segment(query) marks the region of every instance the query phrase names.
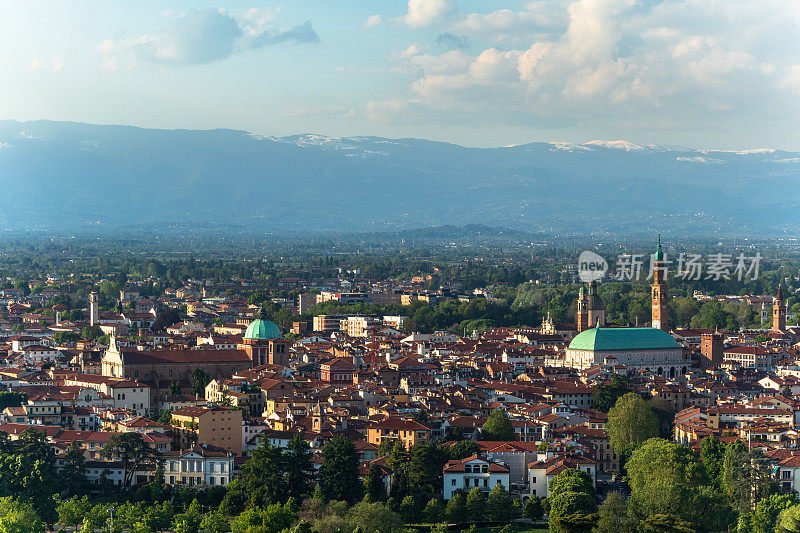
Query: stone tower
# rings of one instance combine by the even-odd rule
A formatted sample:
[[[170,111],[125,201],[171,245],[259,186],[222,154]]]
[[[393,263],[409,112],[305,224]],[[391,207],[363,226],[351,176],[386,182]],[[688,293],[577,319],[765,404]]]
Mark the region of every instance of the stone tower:
[[[653,282],[651,285],[651,299],[652,327],[666,331],[669,331],[668,319],[667,296],[666,271],[660,236],[659,236],[657,248],[656,252],[653,257]]]
[[[99,304],[98,295],[95,291],[91,291],[89,295],[89,300],[90,326],[94,326],[99,325]]]
[[[779,284],[778,292],[773,301],[773,315],[772,330],[776,332],[784,332],[786,327],[786,308],[781,285]]]
[[[723,361],[724,339],[723,335],[717,332],[711,333],[701,333],[701,369],[712,368],[721,365]]]
[[[576,320],[578,334],[579,333],[589,328],[588,301],[583,288],[582,285],[579,290],[577,305],[577,322]]]
[[[596,289],[596,282],[593,280],[588,283],[587,299],[588,305],[588,323],[589,327],[594,327],[605,326],[605,306]]]

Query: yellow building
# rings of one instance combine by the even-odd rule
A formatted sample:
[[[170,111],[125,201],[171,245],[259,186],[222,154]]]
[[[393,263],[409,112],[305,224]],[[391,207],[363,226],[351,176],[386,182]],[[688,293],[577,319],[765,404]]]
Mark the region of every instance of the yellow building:
[[[178,409],[172,412],[172,422],[175,444],[181,449],[187,449],[203,443],[212,445],[240,455],[242,451],[242,414],[240,410],[217,406],[207,406],[205,407],[186,407]]]
[[[401,440],[408,449],[420,442],[427,442],[430,438],[430,428],[418,422],[413,420],[394,417],[390,417],[374,423],[368,430],[368,441],[378,447],[385,440]]]

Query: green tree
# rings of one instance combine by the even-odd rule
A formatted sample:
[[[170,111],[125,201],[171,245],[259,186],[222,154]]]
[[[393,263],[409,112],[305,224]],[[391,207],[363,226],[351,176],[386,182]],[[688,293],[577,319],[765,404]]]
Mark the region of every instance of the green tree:
[[[401,516],[387,508],[387,506],[380,502],[370,502],[362,501],[353,506],[347,513],[347,521],[351,531],[371,532],[380,533],[396,533],[402,531],[404,526],[403,520]]]
[[[542,504],[541,499],[535,496],[531,496],[524,504],[522,512],[523,517],[533,520],[541,520],[544,515],[544,510]]]
[[[467,516],[466,503],[466,498],[462,492],[456,492],[448,502],[445,508],[445,516],[449,523],[460,523],[464,522]]]
[[[449,449],[449,455],[450,459],[462,459],[477,454],[480,450],[479,444],[471,440],[462,440],[452,445]]]
[[[383,477],[383,472],[381,466],[376,463],[372,463],[369,467],[366,484],[366,492],[371,502],[382,501],[386,500],[386,489]]]
[[[483,519],[486,511],[486,495],[480,488],[475,487],[469,491],[466,500],[466,509],[467,515],[470,521],[475,522],[479,521]]]
[[[28,395],[24,392],[8,391],[0,392],[0,411],[1,411],[8,407],[14,407],[21,406],[26,403],[28,399]]]
[[[514,516],[515,512],[512,497],[502,484],[497,483],[490,492],[487,498],[486,507],[486,512],[489,520],[496,522],[509,522]]]
[[[77,525],[82,523],[85,515],[92,509],[87,496],[80,498],[76,496],[67,500],[60,501],[57,507],[58,519],[59,523],[69,526],[77,527]]]
[[[201,398],[205,398],[205,387],[209,384],[211,380],[211,376],[201,368],[196,368],[192,373],[192,392]]]
[[[627,465],[628,476],[631,493],[629,504],[634,506],[633,511],[641,519],[670,510],[683,519],[691,517],[693,501],[700,487],[708,482],[702,464],[691,450],[676,443],[657,438],[653,438],[647,441],[634,451]]]
[[[775,529],[776,533],[800,533],[800,505],[793,505],[782,510],[779,514],[776,523],[776,527]]]
[[[701,459],[709,479],[715,486],[722,487],[722,478],[724,455],[726,447],[724,443],[712,435],[701,440],[700,445],[701,455]]]
[[[800,503],[795,493],[789,494],[774,494],[760,500],[756,505],[753,515],[753,533],[774,533],[779,515],[785,510],[800,504]]]
[[[38,515],[45,523],[52,524],[57,520],[56,503],[53,496],[56,492],[55,458],[52,450],[45,439],[43,433],[32,428],[27,428],[16,442],[2,444],[7,453],[0,454],[0,497],[13,496],[22,503],[31,505]]]
[[[611,492],[599,506],[598,517],[595,533],[634,533],[636,530],[627,513],[627,503],[623,495],[618,492]]]
[[[389,492],[396,498],[401,499],[409,494],[409,469],[410,453],[406,448],[403,440],[397,439],[388,451],[388,455],[385,462],[387,467],[391,469],[393,474]]]
[[[482,440],[510,441],[514,440],[515,436],[514,430],[506,412],[501,409],[494,409],[490,414],[487,420],[481,430],[481,436]]]
[[[695,529],[692,528],[690,523],[680,519],[673,514],[659,513],[649,517],[642,523],[642,531],[645,533],[695,533]]]
[[[172,502],[168,501],[164,501],[160,507],[153,508],[153,513],[150,518],[153,529],[160,531],[168,528],[172,522],[175,512]]]
[[[444,506],[440,499],[435,497],[429,500],[425,507],[423,514],[424,521],[428,523],[437,523],[441,521],[444,516]]]
[[[574,468],[567,468],[554,477],[550,482],[549,487],[549,493],[551,498],[559,493],[571,491],[585,493],[593,497],[595,496],[595,489],[591,478],[588,473]]]
[[[288,496],[301,499],[310,493],[313,483],[315,474],[315,470],[312,460],[312,452],[309,443],[303,439],[301,434],[298,431],[290,440],[284,453],[285,457],[284,462],[286,472],[285,476],[285,480]]]
[[[295,520],[296,516],[290,505],[287,501],[287,504],[281,505],[276,503],[263,508],[254,507],[246,510],[237,516],[233,521],[231,525],[231,529],[232,533],[279,533],[285,529],[288,529]]]
[[[59,477],[61,488],[66,494],[71,495],[78,493],[86,486],[87,482],[85,474],[85,467],[86,459],[81,448],[77,444],[73,439],[64,457],[64,465],[59,473]]]
[[[400,512],[406,523],[417,523],[419,520],[421,512],[420,506],[417,498],[413,495],[409,494],[402,499],[400,506]]]
[[[176,515],[173,520],[173,528],[176,533],[198,533],[202,521],[202,517],[200,505],[197,499],[194,499],[186,512]]]
[[[593,396],[592,407],[603,412],[608,412],[615,404],[618,399],[630,391],[628,385],[628,381],[626,377],[615,373],[608,382],[602,382],[597,386]]]
[[[627,393],[618,399],[614,406],[609,412],[606,428],[612,447],[616,453],[621,454],[630,446],[638,445],[651,438],[659,435],[659,424],[655,413],[641,397],[634,393]]]
[[[418,443],[410,449],[410,460],[408,464],[408,481],[411,487],[416,487],[418,491],[428,486],[427,492],[433,493],[437,491],[441,488],[443,481],[443,468],[447,461],[448,456],[445,449],[433,443]]]
[[[33,507],[29,504],[17,501],[10,497],[0,498],[0,533],[45,533],[45,526]]]
[[[285,480],[286,458],[282,450],[269,444],[266,439],[262,439],[258,447],[251,453],[251,458],[242,465],[239,475],[230,484],[222,506],[225,513],[230,515],[239,514],[249,507],[265,507],[271,504],[285,502],[289,496],[288,487]]]
[[[723,455],[722,478],[722,487],[741,516],[746,515],[757,501],[779,491],[777,483],[771,475],[772,466],[770,460],[758,452],[751,452],[747,450],[742,442],[737,440],[727,446]]]
[[[319,484],[322,495],[325,500],[341,500],[354,503],[361,498],[363,488],[358,475],[359,459],[358,454],[352,442],[344,437],[338,436],[327,443],[323,449],[323,464],[319,471]]]
[[[550,522],[550,531],[555,532],[568,531],[568,527],[561,527],[558,521],[576,514],[588,515],[596,512],[597,508],[593,498],[588,494],[582,492],[566,491],[549,498],[549,511],[548,515]]]
[[[160,453],[146,442],[140,433],[131,432],[129,433],[118,433],[112,434],[108,443],[103,447],[101,454],[107,458],[115,458],[121,462],[123,469],[123,479],[122,490],[130,488],[135,471],[146,465],[153,465],[160,459]]]
[[[440,523],[436,523],[431,526],[430,533],[447,533],[448,529],[447,524]]]

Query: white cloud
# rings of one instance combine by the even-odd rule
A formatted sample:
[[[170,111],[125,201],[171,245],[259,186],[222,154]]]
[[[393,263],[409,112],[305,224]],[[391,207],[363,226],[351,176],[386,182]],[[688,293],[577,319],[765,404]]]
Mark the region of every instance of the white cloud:
[[[364,25],[364,29],[369,29],[380,26],[383,23],[381,15],[377,14],[372,14],[374,15],[369,16],[366,21]]]
[[[64,63],[62,56],[55,56],[48,59],[44,59],[36,57],[32,58],[27,65],[27,69],[32,72],[36,72],[48,67],[55,72],[62,70]]]
[[[533,119],[557,126],[601,117],[656,127],[680,124],[684,115],[711,123],[735,110],[783,113],[787,106],[798,111],[796,95],[800,94],[800,62],[793,36],[800,18],[800,7],[788,8],[778,0],[754,3],[743,0],[676,0],[655,3],[642,0],[576,0],[528,3],[522,11],[501,9],[488,13],[452,14],[442,24],[474,40],[503,41],[506,45],[486,46],[471,55],[460,49],[432,55],[423,44],[414,44],[389,59],[403,64],[410,76],[407,97],[369,104],[373,115],[385,119],[391,113],[415,120],[441,120],[442,115],[433,112],[449,109],[472,113],[472,120],[499,120],[502,114],[519,123]],[[418,26],[432,17],[419,16]]]
[[[105,68],[117,69],[121,63],[143,62],[182,65],[209,63],[222,60],[238,52],[257,49],[281,43],[312,43],[320,41],[309,20],[288,30],[277,30],[272,24],[274,12],[251,9],[240,15],[230,13],[220,9],[191,9],[179,15],[166,26],[156,33],[142,35],[133,39],[117,41],[108,38],[97,48],[103,57],[102,63]]]
[[[452,14],[454,10],[452,4],[447,0],[408,0],[408,11],[403,20],[408,27],[415,28],[423,28],[440,21],[448,15]]]

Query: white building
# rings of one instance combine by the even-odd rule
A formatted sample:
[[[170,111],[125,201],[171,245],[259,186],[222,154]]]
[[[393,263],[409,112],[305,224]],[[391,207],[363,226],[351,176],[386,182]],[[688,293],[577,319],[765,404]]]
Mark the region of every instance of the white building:
[[[537,460],[528,465],[528,483],[531,497],[535,496],[541,498],[550,496],[549,485],[553,478],[568,468],[572,468],[586,472],[590,477],[594,486],[596,486],[596,462],[590,458],[574,455],[557,455],[553,452],[539,452]]]
[[[204,444],[192,448],[179,451],[170,451],[163,454],[164,466],[164,480],[171,485],[204,486],[228,485],[233,478],[234,454],[225,450]]]
[[[461,460],[450,460],[443,469],[444,477],[444,499],[450,500],[455,492],[462,491],[467,492],[476,487],[487,492],[500,483],[506,490],[510,490],[510,468],[499,461],[474,455]]]

